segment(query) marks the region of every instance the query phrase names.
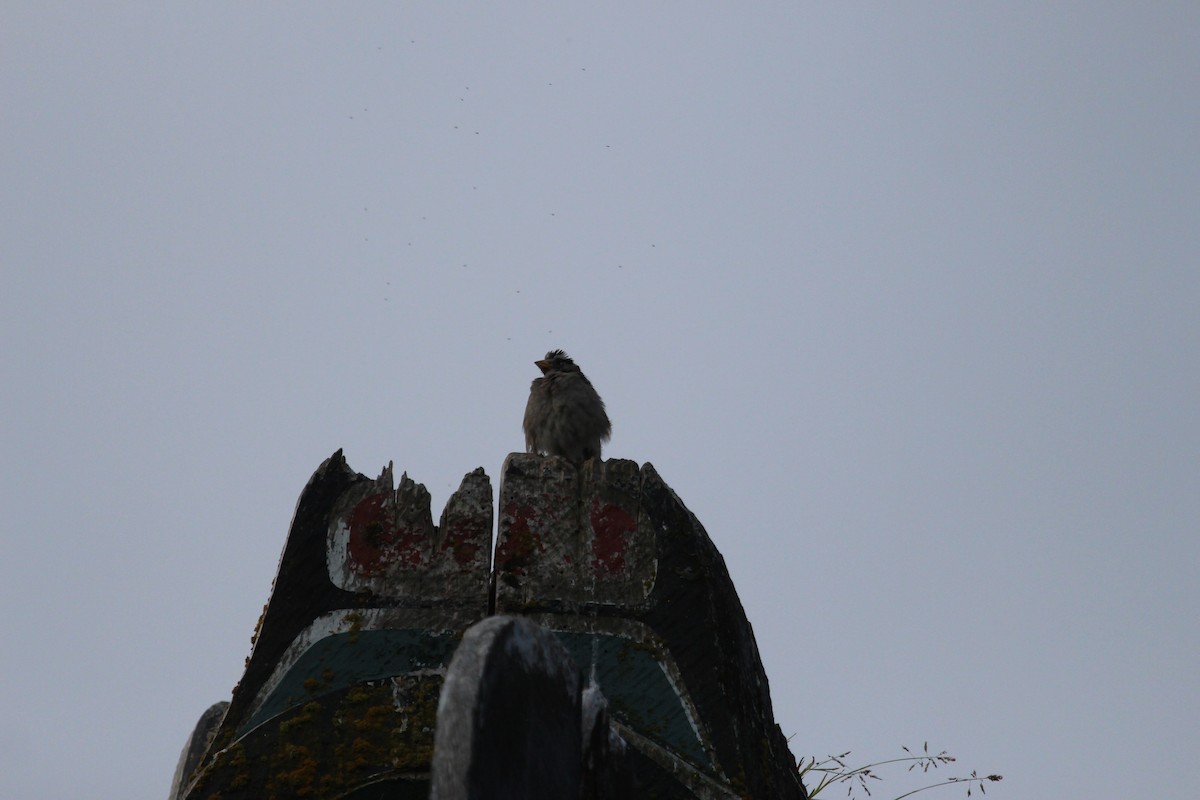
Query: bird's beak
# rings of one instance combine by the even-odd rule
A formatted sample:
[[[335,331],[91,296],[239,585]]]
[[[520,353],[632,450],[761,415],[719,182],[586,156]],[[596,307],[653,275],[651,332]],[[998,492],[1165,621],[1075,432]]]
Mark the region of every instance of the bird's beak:
[[[550,362],[546,360],[539,360],[534,362],[543,374],[547,373],[550,367]]]

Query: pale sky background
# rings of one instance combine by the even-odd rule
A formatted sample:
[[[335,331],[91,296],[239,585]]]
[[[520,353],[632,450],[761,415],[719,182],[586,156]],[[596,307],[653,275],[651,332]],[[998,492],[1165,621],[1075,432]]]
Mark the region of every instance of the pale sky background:
[[[237,682],[301,490],[321,460],[343,447],[352,467],[373,477],[390,460],[432,491],[435,517],[465,472],[482,465],[494,481],[506,454],[523,446],[520,421],[536,358],[559,346],[575,357],[606,400],[615,430],[605,455],[651,462],[701,520],[723,554],[757,636],[780,722],[796,756],[853,751],[851,759],[889,758],[924,741],[959,756],[958,771],[1003,772],[988,798],[1190,797],[1200,739],[1200,3],[619,4],[5,3],[0,11],[0,291],[3,554],[0,558],[0,799],[165,798],[179,751],[199,715]],[[914,785],[898,775],[873,788],[884,799]]]

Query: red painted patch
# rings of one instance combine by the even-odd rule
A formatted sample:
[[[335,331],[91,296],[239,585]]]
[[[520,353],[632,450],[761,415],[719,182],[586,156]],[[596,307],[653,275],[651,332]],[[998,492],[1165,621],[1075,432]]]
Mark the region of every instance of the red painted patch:
[[[523,574],[525,565],[533,552],[545,550],[540,538],[533,533],[530,519],[537,515],[531,506],[509,503],[501,510],[502,518],[510,520],[497,545],[495,557],[497,569],[516,574]]]
[[[604,567],[609,573],[622,572],[625,568],[626,554],[631,536],[636,530],[636,519],[618,504],[610,503],[601,506],[598,500],[593,500],[590,512],[590,522],[593,534],[592,551],[594,568]]]
[[[489,531],[485,532],[485,526],[482,521],[473,518],[448,523],[442,534],[442,550],[449,552],[454,562],[461,567],[469,567],[474,565],[483,547],[482,541],[486,541]]]
[[[389,504],[390,491],[369,496],[358,503],[347,517],[349,565],[356,574],[367,576],[375,575],[396,564],[409,568],[419,566],[422,560],[421,550],[426,541],[424,531],[398,525]]]

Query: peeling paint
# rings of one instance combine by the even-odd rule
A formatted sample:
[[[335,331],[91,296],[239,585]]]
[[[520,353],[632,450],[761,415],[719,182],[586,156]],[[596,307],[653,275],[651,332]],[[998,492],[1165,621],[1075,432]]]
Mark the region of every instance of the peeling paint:
[[[594,537],[592,541],[592,567],[603,569],[610,573],[624,572],[626,564],[626,555],[630,539],[637,531],[636,518],[622,507],[614,503],[601,504],[599,500],[593,499],[589,516],[590,525]]]
[[[368,576],[378,575],[395,563],[412,568],[419,566],[422,561],[421,549],[427,539],[426,532],[397,524],[385,505],[389,493],[381,493],[366,498],[358,504],[348,516],[346,542],[349,566],[356,574]]]
[[[555,631],[581,672],[592,676],[606,695],[614,722],[654,775],[646,797],[803,797],[785,741],[771,718],[769,692],[751,631],[721,558],[700,524],[650,466],[622,460],[591,461],[577,469],[561,459],[512,453],[503,466],[494,574],[490,568],[491,486],[481,467],[466,476],[434,528],[426,489],[404,475],[393,492],[391,465],[375,480],[350,471],[339,451],[317,469],[300,499],[268,607],[255,628],[253,655],[189,787],[175,798],[366,797],[363,791],[401,791],[404,797],[427,794],[438,702],[448,665],[465,628],[489,614],[489,579],[495,579],[495,613],[520,613]]]

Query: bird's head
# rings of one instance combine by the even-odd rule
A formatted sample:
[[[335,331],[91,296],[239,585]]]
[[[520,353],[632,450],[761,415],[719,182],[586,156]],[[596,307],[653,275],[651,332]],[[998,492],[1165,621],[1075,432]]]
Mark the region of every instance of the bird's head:
[[[544,359],[535,362],[543,374],[548,374],[552,372],[578,372],[579,368],[570,357],[565,354],[562,350],[554,350],[547,353]]]

